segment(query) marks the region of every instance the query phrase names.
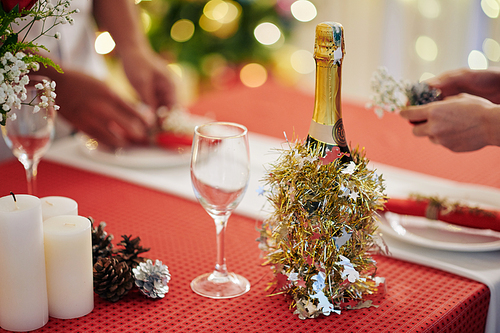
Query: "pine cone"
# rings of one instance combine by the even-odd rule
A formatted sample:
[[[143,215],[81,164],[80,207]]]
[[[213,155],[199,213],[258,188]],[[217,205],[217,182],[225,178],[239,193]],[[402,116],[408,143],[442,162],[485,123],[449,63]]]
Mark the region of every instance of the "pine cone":
[[[112,302],[116,302],[127,294],[134,284],[134,278],[129,267],[126,262],[120,261],[116,258],[111,257],[107,258],[100,258],[94,266],[93,271],[93,278],[94,292],[103,298]]]
[[[161,261],[157,260],[156,259],[155,264],[149,259],[145,262],[141,263],[137,267],[132,270],[136,285],[143,294],[152,298],[163,298],[169,290],[168,283],[171,279],[171,275],[166,265],[163,265]]]
[[[112,251],[121,261],[125,261],[131,269],[135,268],[139,264],[146,261],[146,258],[139,257],[140,254],[146,252],[150,250],[150,248],[145,248],[139,245],[141,239],[138,237],[131,239],[131,236],[122,235],[123,240],[116,245],[124,248],[116,250],[116,249]]]
[[[410,105],[422,105],[438,100],[440,91],[434,88],[431,88],[428,84],[424,82],[420,82],[412,85],[407,89],[407,93],[409,100]]]
[[[113,239],[113,235],[108,235],[106,231],[104,231],[104,227],[106,226],[106,222],[102,222],[94,229],[94,221],[92,217],[87,217],[91,221],[92,227],[92,242],[93,262],[94,265],[97,262],[99,258],[104,258],[111,257],[112,253],[113,245],[111,242]]]

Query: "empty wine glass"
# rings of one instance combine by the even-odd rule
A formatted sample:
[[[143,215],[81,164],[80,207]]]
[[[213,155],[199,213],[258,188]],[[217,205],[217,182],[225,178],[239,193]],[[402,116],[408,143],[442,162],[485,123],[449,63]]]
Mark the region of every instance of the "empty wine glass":
[[[215,270],[197,277],[191,283],[191,287],[194,292],[203,296],[216,299],[236,297],[245,293],[250,290],[250,284],[246,278],[237,274],[228,272],[225,260],[225,248],[224,241],[227,221],[231,213],[242,199],[248,183],[250,169],[247,130],[244,126],[238,124],[215,122],[196,127],[193,141],[191,161],[191,178],[195,195],[203,207],[215,222],[217,238],[217,252]]]
[[[14,108],[9,112],[5,126],[2,126],[2,135],[7,145],[18,159],[23,165],[26,171],[27,189],[28,194],[36,194],[36,187],[37,167],[41,157],[45,154],[49,147],[53,137],[54,120],[56,112],[49,102],[49,107],[41,108],[38,112],[34,112],[34,105],[40,104],[40,91],[35,88],[36,84],[47,78],[39,76],[30,76],[30,83],[26,86],[27,94],[26,103],[30,103],[31,105],[22,104],[20,109]]]

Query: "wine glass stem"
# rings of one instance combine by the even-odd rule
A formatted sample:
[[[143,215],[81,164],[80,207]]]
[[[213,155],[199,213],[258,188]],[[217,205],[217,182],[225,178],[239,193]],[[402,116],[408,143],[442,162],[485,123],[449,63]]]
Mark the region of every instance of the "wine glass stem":
[[[27,186],[27,193],[31,195],[36,195],[37,190],[36,185],[37,172],[38,160],[28,160],[23,163],[26,172]]]
[[[225,233],[227,224],[228,216],[215,216],[214,221],[216,225],[217,236],[216,241],[217,239],[217,254],[216,261],[215,270],[218,276],[227,276],[228,274],[226,265],[225,252]]]

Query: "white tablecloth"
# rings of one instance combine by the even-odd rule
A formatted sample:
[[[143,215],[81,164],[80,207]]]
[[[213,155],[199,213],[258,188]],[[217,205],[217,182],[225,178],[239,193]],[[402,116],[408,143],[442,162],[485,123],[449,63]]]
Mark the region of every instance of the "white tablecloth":
[[[393,257],[404,260],[436,268],[482,282],[490,288],[491,294],[486,333],[494,333],[500,331],[500,317],[497,313],[500,309],[500,251],[486,252],[455,252],[438,250],[412,245],[385,235],[385,240]],[[129,168],[96,160],[84,153],[80,142],[70,137],[55,142],[44,158],[75,167],[95,172],[180,196],[195,201],[190,179],[189,167],[187,163],[171,167]],[[464,184],[396,168],[372,161],[372,166],[379,174],[383,174],[387,188],[387,194],[392,197],[405,197],[410,193],[415,192],[426,195],[436,195],[468,200],[494,206],[500,207],[500,190],[488,187]],[[264,196],[259,196],[257,191],[265,172],[264,166],[274,162],[278,156],[274,148],[281,147],[282,141],[255,133],[249,133],[251,157],[251,175],[247,192],[244,198],[236,210],[239,214],[258,219],[266,217],[266,200]]]

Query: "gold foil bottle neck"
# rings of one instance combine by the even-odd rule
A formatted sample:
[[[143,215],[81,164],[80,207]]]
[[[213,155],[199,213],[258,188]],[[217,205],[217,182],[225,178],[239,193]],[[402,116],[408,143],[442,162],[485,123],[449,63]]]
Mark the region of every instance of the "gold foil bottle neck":
[[[342,25],[336,22],[324,22],[317,25],[314,52],[314,58],[321,60],[325,60],[334,62],[340,64],[344,56],[344,30]]]
[[[317,154],[325,156],[328,151],[337,153],[337,158],[341,158],[343,162],[351,161],[349,148],[346,141],[342,119],[341,104],[341,79],[342,63],[344,55],[344,30],[341,24],[334,22],[325,22],[317,25],[316,32],[314,55],[316,63],[315,101],[313,114],[309,130],[308,136],[306,140],[310,148]]]

